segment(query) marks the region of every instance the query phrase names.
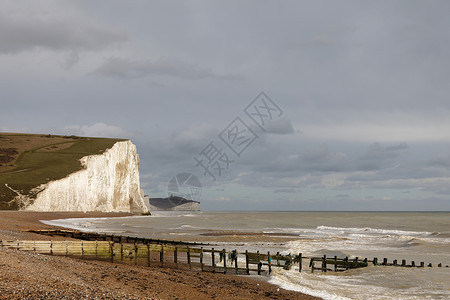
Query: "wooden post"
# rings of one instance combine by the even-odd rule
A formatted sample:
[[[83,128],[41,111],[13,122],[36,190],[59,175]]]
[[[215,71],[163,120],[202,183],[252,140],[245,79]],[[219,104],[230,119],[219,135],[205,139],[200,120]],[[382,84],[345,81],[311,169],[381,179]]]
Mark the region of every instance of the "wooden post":
[[[147,251],[148,249],[147,256],[147,266],[150,267],[151,263],[151,255],[150,244],[147,244]]]
[[[428,267],[432,267],[432,263],[430,263],[429,262]]]
[[[162,244],[161,247],[160,258],[161,266],[163,266],[164,262],[164,247]]]
[[[438,267],[442,267],[442,263],[440,263],[439,262]]]
[[[135,249],[134,253],[135,257],[134,255],[134,264],[137,265],[138,251],[138,247],[136,243],[136,242],[135,240],[134,247],[134,251]]]
[[[327,266],[326,259],[326,255],[324,255],[322,259],[322,272],[327,272]]]
[[[383,258],[383,262],[382,265],[387,266],[387,258]]]
[[[299,272],[303,271],[302,270],[302,253],[299,253]],[[277,259],[278,261],[278,258]]]
[[[413,260],[411,263],[411,267],[415,267],[415,262]]]
[[[212,272],[215,273],[215,252],[213,247],[212,249],[211,254],[211,258],[212,262],[211,260],[212,266]]]
[[[348,257],[345,257],[344,262],[345,260],[345,269],[348,270],[349,269],[348,266]]]
[[[334,259],[335,262],[334,267],[334,271],[337,272],[337,257],[335,254]]]
[[[393,265],[396,266],[397,266],[397,259],[394,259],[393,261]]]
[[[312,274],[314,271],[314,258],[311,258],[310,262],[311,272]]]
[[[190,271],[191,269],[191,264],[190,249],[188,245],[187,247],[187,260],[189,267]]]
[[[404,259],[402,259],[402,266],[406,266],[406,260]]]
[[[110,241],[109,246],[110,244],[110,256],[111,262],[114,262],[114,243]]]
[[[248,250],[245,251],[246,267],[246,271],[247,275],[250,275],[249,263],[249,259]]]
[[[53,242],[51,239],[50,244],[50,255],[53,255]]]
[[[83,260],[84,258],[84,244],[85,243],[81,242],[81,256]]]
[[[228,273],[227,272],[226,259],[226,251],[227,250],[223,249],[223,254],[224,268],[224,274]]]
[[[258,267],[258,275],[261,275],[262,264],[259,260]]]
[[[178,248],[179,247],[175,246],[174,255],[174,263],[177,264],[178,260],[177,258]]]
[[[424,262],[420,262],[420,267],[423,268],[424,266]]]
[[[200,261],[201,269],[202,273],[204,271],[203,258],[203,247],[201,247],[200,252]]]
[[[238,267],[238,253],[236,249],[235,251],[235,255],[234,259],[235,267],[235,274],[237,275],[239,274]]]
[[[373,261],[373,265],[378,265],[378,258],[376,257],[374,257]]]

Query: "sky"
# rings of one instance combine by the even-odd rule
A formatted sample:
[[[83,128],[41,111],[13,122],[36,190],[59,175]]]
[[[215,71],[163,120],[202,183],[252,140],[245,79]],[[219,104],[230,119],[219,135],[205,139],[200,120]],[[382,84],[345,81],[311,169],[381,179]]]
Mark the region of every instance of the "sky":
[[[136,144],[140,159],[141,186],[150,197],[164,197],[173,192],[170,180],[190,178],[180,191],[194,191],[204,210],[279,210],[283,211],[334,210],[418,210],[433,211],[450,210],[450,32],[450,1],[315,1],[65,1],[43,1],[0,0],[0,131],[129,138]]]

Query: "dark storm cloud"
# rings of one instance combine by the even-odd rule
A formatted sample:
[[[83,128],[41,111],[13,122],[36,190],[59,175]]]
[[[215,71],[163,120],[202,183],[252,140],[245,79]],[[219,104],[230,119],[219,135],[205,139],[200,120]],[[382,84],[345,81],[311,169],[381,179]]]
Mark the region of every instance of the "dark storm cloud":
[[[114,44],[126,41],[128,38],[126,33],[120,30],[112,29],[105,25],[101,25],[85,23],[81,20],[71,19],[54,19],[50,17],[46,18],[36,16],[18,17],[11,17],[0,11],[0,52],[5,53],[17,53],[17,52],[34,50],[38,48],[45,48],[58,51],[63,50],[98,50]]]

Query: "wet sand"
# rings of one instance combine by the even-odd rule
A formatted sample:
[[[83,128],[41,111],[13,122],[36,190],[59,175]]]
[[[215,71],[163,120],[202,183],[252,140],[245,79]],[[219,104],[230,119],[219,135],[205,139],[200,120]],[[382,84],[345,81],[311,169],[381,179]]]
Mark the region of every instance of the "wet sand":
[[[170,268],[133,266],[102,261],[82,260],[68,257],[44,255],[8,249],[0,247],[0,294],[2,299],[51,299],[55,298],[74,299],[86,298],[91,299],[320,299],[315,297],[281,289],[274,285],[268,283],[261,278],[192,271]],[[131,215],[123,213],[55,213],[0,211],[0,239],[7,240],[21,239],[30,240],[69,239],[61,237],[52,237],[25,232],[30,229],[37,230],[57,228],[44,224],[38,221],[66,218],[87,217],[114,217]]]

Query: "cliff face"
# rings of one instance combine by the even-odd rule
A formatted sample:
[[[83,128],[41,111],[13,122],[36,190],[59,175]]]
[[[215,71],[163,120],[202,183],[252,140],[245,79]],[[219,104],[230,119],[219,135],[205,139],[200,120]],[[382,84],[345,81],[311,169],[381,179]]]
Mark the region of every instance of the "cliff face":
[[[140,192],[139,163],[139,157],[136,151],[136,146],[129,141],[122,141],[114,144],[112,148],[99,155],[86,156],[81,159],[84,169],[77,172],[73,173],[62,179],[50,182],[40,187],[43,190],[37,194],[36,198],[31,205],[27,206],[24,210],[43,211],[93,211],[116,212],[120,211],[131,212],[146,212],[147,210]]]

